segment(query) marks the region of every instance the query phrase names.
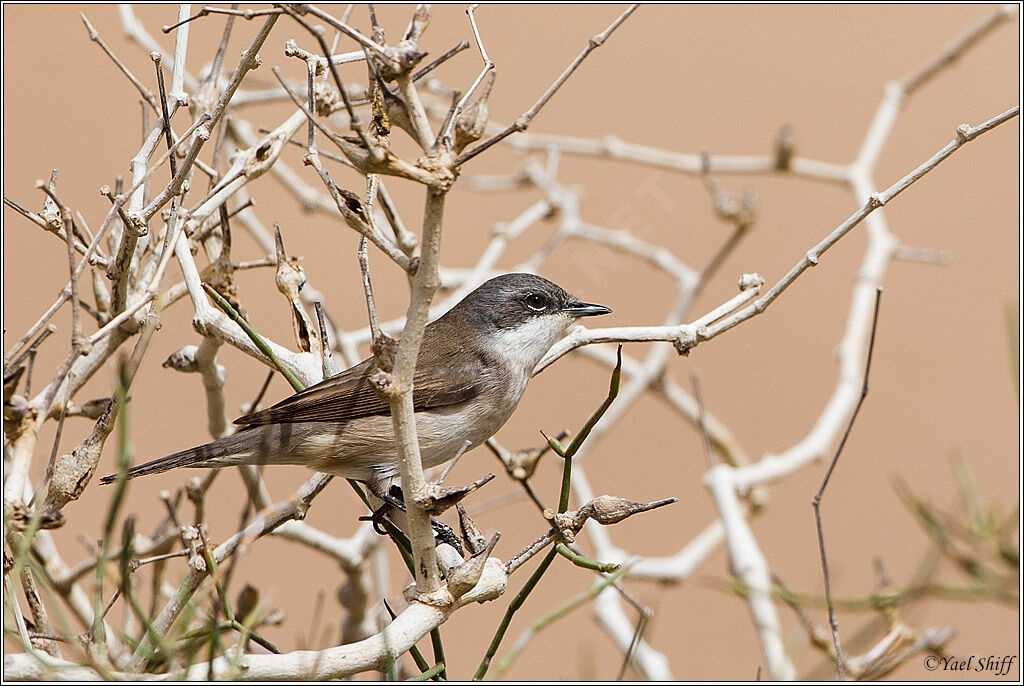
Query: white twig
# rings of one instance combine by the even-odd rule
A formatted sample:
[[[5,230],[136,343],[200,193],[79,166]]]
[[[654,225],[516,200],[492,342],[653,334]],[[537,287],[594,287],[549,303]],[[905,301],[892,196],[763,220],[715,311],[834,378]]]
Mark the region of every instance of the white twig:
[[[457,120],[472,96],[489,73],[495,69],[495,64],[488,56],[483,45],[475,18],[474,12],[480,4],[473,4],[466,9],[478,48],[480,52],[484,65],[480,73],[453,109],[445,128],[438,136],[450,150],[452,146],[451,133],[456,124]]]
[[[187,106],[190,98],[185,90],[185,64],[189,38],[190,23],[186,22],[180,25],[175,32],[175,50],[172,74],[171,85],[168,96],[176,101],[179,106]],[[181,3],[178,9],[178,21],[181,22],[189,17],[191,5],[187,3]]]
[[[727,314],[735,311],[758,295],[759,276],[742,291],[692,323],[668,326],[643,326],[590,329],[580,326],[573,328],[567,336],[553,346],[538,365],[535,374],[541,371],[558,359],[576,348],[597,343],[622,342],[647,342],[656,341],[671,342],[687,350],[699,341],[709,340],[712,336],[707,327]]]
[[[729,468],[719,464],[710,468],[705,475],[705,483],[711,492],[717,506],[726,536],[726,541],[732,574],[744,582],[746,588],[747,602],[764,652],[769,679],[777,681],[792,680],[795,676],[795,668],[786,653],[777,613],[771,597],[771,581],[767,563],[746,521]]]

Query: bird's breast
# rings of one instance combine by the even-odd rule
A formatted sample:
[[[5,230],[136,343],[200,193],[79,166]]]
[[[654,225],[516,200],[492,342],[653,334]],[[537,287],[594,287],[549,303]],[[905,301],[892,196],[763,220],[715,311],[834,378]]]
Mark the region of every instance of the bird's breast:
[[[468,440],[470,449],[480,445],[497,432],[507,421],[515,410],[526,384],[506,379],[506,383],[493,384],[473,399],[451,406],[432,409],[416,413],[416,424],[424,467],[432,467],[451,459]]]

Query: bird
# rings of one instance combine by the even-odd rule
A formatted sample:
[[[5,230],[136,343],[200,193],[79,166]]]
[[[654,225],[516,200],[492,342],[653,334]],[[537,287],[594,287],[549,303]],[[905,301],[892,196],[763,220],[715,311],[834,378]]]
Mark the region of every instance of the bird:
[[[413,379],[413,406],[423,468],[438,466],[493,436],[513,414],[539,361],[580,318],[611,313],[608,307],[579,301],[556,284],[540,276],[524,273],[513,273],[492,277],[467,295],[449,311],[425,327]],[[373,356],[268,408],[235,419],[239,428],[234,434],[132,467],[127,472],[128,479],[183,467],[216,468],[239,465],[292,464],[366,483],[374,493],[382,493],[399,471],[390,406],[379,394],[370,379],[379,371]],[[112,484],[118,475],[103,476],[101,483]]]

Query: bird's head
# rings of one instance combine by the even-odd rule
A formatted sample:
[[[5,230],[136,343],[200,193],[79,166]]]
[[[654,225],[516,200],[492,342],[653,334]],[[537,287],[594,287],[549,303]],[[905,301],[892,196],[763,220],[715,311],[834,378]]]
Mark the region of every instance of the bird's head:
[[[492,278],[470,293],[445,316],[458,320],[471,330],[481,343],[508,358],[515,359],[531,370],[558,339],[562,337],[579,318],[610,313],[609,307],[579,301],[553,282],[535,275],[524,273],[511,273]]]

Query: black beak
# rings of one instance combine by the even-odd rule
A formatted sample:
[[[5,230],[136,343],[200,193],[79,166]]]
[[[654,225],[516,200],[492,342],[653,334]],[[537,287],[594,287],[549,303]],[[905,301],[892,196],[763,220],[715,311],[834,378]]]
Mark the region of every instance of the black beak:
[[[573,302],[563,309],[562,312],[574,317],[595,316],[611,313],[611,309],[601,305],[577,302]]]

